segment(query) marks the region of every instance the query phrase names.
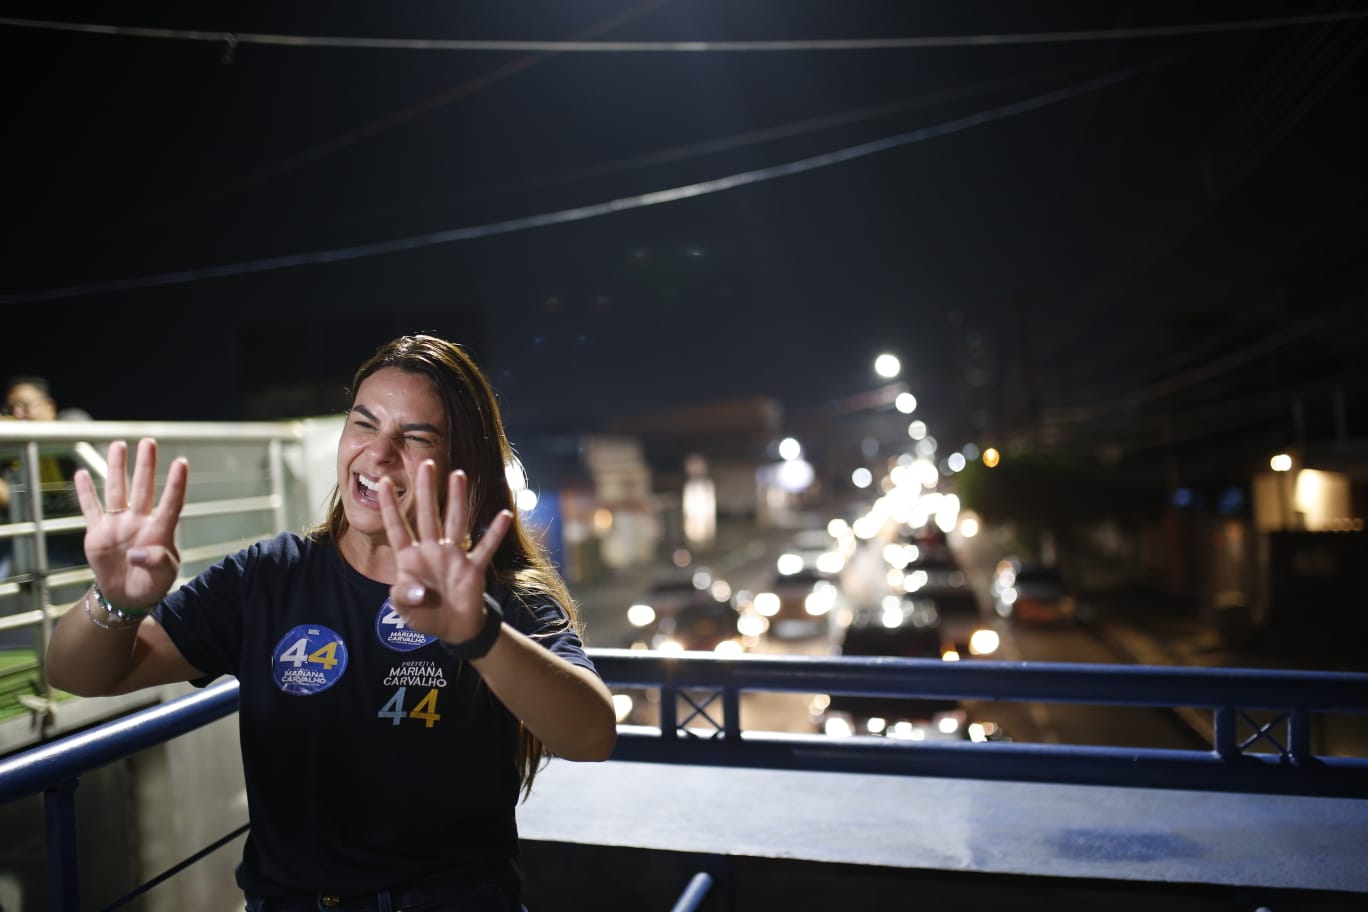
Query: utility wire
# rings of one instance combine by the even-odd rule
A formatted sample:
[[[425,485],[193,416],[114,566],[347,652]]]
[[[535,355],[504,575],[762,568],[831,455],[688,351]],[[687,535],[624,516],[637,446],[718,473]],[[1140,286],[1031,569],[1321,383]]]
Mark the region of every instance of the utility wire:
[[[1100,90],[1173,63],[1179,55],[1167,56],[1019,101],[933,125],[834,151],[774,166],[751,170],[697,183],[557,211],[520,217],[482,225],[444,230],[421,235],[318,252],[301,253],[220,266],[29,292],[0,294],[0,304],[25,303],[178,284],[264,272],[313,264],[335,263],[572,222],[698,197],[841,164],[888,150],[944,136],[1036,110]]]
[[[1170,255],[1213,218],[1223,199],[1231,194],[1239,183],[1248,178],[1257,165],[1307,111],[1348,69],[1362,54],[1368,44],[1367,34],[1345,53],[1322,79],[1329,53],[1325,51],[1311,53],[1315,42],[1323,41],[1331,32],[1327,29],[1306,37],[1300,46],[1282,48],[1278,57],[1269,59],[1260,76],[1263,85],[1245,93],[1245,99],[1252,99],[1223,122],[1217,122],[1212,131],[1223,135],[1228,142],[1245,150],[1223,174],[1221,184],[1212,187],[1201,211],[1185,217],[1185,224],[1165,233],[1167,254],[1150,253],[1148,262],[1132,267],[1138,275],[1121,282],[1111,273],[1111,282],[1123,285],[1135,285],[1145,276],[1154,272],[1164,255]],[[1304,73],[1297,73],[1308,55],[1320,65],[1313,75],[1320,81],[1297,98],[1295,114],[1276,116],[1272,127],[1259,132],[1273,134],[1273,139],[1251,135],[1270,105],[1265,97],[1277,86],[1285,88],[1303,81]],[[1094,338],[1076,344],[1087,350],[1061,354],[1058,360],[1078,368],[1081,360],[1086,359],[1095,366],[1112,365],[1119,352],[1098,347]],[[1345,211],[1363,200],[1365,185],[1361,185],[1345,195],[1336,210]],[[1283,244],[1284,249],[1305,246],[1311,226],[1301,225],[1295,235]],[[1115,348],[1124,349],[1130,343],[1125,336],[1115,336]],[[1133,243],[1126,248],[1153,251],[1156,245]],[[1348,40],[1355,32],[1333,32],[1333,40]],[[1078,340],[1083,338],[1081,325],[1074,334]],[[1103,297],[1102,292],[1092,292],[1084,296]],[[1098,407],[1103,411],[1116,406],[1108,404]],[[1059,347],[1067,350],[1070,343]]]
[[[1368,374],[1360,370],[1336,377],[1313,380],[1267,392],[1195,407],[1138,416],[1112,416],[1110,420],[1090,424],[1084,429],[1092,440],[1126,438],[1127,448],[1133,451],[1157,448],[1218,436],[1226,436],[1235,431],[1268,428],[1287,415],[1289,404],[1295,401],[1336,394],[1357,394],[1368,390]],[[1069,439],[1078,439],[1085,435],[1075,434]]]
[[[219,201],[246,189],[291,172],[304,165],[316,162],[361,141],[370,139],[390,129],[469,97],[552,58],[549,53],[535,53],[519,57],[495,69],[465,81],[451,88],[427,97],[382,117],[357,127],[237,178],[214,189],[202,192],[192,199],[183,200],[170,211],[190,205]],[[615,28],[671,2],[673,0],[649,0],[635,7],[578,32],[580,37],[593,35]]]
[[[1227,179],[1236,182],[1242,180],[1256,169],[1278,144],[1326,92],[1348,72],[1368,47],[1368,34],[1364,34],[1353,47],[1337,56],[1333,66],[1327,66],[1326,61],[1332,57],[1330,50],[1318,49],[1314,68],[1308,73],[1299,74],[1297,81],[1288,80],[1280,98],[1276,99],[1282,109],[1264,136],[1259,137],[1255,145],[1236,166],[1234,175]],[[1353,33],[1336,30],[1332,33],[1316,36],[1334,42],[1334,50],[1340,50],[1340,46]],[[1287,95],[1294,92],[1296,96],[1288,100]]]
[[[373,38],[333,36],[310,36],[111,25],[0,17],[0,26],[137,38],[223,43],[232,46],[247,44],[292,47],[317,47],[384,50],[583,53],[677,53],[884,50],[1061,43],[1159,38],[1276,28],[1367,19],[1368,11],[1348,12],[1176,25],[1047,32],[853,39],[822,39],[727,41],[565,41]]]
[[[486,186],[460,194],[427,200],[417,205],[397,206],[367,213],[367,217],[389,217],[442,208],[461,201],[495,198],[529,190],[549,188],[649,167],[676,163],[703,156],[811,134],[840,126],[847,126],[936,105],[1077,73],[1092,64],[1072,63],[1063,66],[924,93],[881,104],[865,106],[645,153],[640,155],[546,174],[534,175],[499,185]],[[354,216],[347,221],[355,221],[361,216]]]
[[[1333,310],[1320,313],[1313,318],[1281,327],[1278,332],[1265,335],[1235,350],[1209,358],[1167,377],[1159,378],[1114,400],[1067,406],[1046,407],[1045,422],[1052,424],[1089,422],[1206,385],[1215,380],[1232,375],[1235,371],[1327,330],[1342,334],[1362,320],[1359,302],[1350,301]]]

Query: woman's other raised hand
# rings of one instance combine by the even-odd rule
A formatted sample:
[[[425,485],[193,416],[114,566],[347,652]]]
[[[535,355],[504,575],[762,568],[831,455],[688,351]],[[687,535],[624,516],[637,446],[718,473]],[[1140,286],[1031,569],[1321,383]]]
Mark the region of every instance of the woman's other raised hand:
[[[150,609],[169,591],[179,574],[180,558],[175,542],[175,530],[184,501],[188,474],[188,461],[179,457],[170,464],[160,500],[154,504],[157,455],[157,443],[151,438],[142,438],[137,445],[131,488],[126,477],[127,446],[124,441],[112,441],[109,446],[105,504],[101,504],[94,482],[86,469],[78,470],[73,480],[87,528],[84,543],[85,556],[106,599],[121,609],[135,611]]]

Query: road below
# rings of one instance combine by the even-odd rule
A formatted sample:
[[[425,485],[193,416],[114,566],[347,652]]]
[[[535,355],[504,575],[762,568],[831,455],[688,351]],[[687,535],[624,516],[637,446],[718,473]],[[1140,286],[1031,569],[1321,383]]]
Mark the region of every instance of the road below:
[[[996,722],[1010,739],[1026,742],[1192,749],[1205,746],[1199,735],[1169,710],[1124,707],[1004,702],[965,702],[969,721]],[[1117,664],[1131,661],[1087,627],[1038,628],[1020,627],[985,611],[982,623],[998,631],[1001,644],[997,653],[987,658],[1009,661]],[[782,529],[757,530],[734,526],[720,531],[718,545],[698,557],[697,566],[706,567],[714,579],[725,579],[733,591],[763,589],[772,577],[775,560],[793,531]],[[674,569],[663,563],[624,570],[595,586],[580,587],[576,593],[587,627],[586,642],[592,647],[621,647],[631,630],[625,610],[645,593],[653,580]],[[817,730],[808,709],[816,693],[764,693],[743,695],[741,724],[744,729],[785,732],[813,732]],[[887,591],[875,545],[864,543],[863,552],[849,562],[859,575],[845,574],[841,584],[849,604],[868,603],[875,594]],[[801,640],[783,640],[762,636],[750,652],[759,655],[828,655],[836,652],[831,643],[840,641],[839,635]],[[638,708],[631,721],[654,725],[653,694],[633,693]],[[986,575],[981,568],[965,566],[972,586],[977,590],[982,604],[987,605]],[[692,710],[683,708],[681,719]]]

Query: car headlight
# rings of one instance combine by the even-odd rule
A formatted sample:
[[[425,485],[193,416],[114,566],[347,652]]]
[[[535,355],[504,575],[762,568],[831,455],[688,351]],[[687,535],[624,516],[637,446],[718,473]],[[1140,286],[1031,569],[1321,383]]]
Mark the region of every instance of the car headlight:
[[[737,622],[738,632],[745,636],[753,637],[763,635],[770,628],[768,619],[758,614],[747,611],[740,615]]]
[[[817,559],[816,564],[816,568],[819,572],[830,575],[834,575],[839,573],[844,569],[845,561],[844,555],[837,551],[828,551],[820,555]]]
[[[806,597],[804,601],[804,607],[807,614],[814,617],[819,617],[828,614],[835,605],[838,597],[838,589],[829,583],[818,583]]]
[[[852,735],[853,731],[850,719],[843,714],[832,714],[824,720],[824,733],[831,737],[848,737]]]
[[[923,727],[915,725],[910,720],[899,720],[886,730],[886,736],[900,740],[924,741],[927,733]]]
[[[999,648],[1000,642],[999,633],[990,629],[982,628],[974,631],[971,635],[969,641],[969,650],[972,655],[989,655],[995,652]]]

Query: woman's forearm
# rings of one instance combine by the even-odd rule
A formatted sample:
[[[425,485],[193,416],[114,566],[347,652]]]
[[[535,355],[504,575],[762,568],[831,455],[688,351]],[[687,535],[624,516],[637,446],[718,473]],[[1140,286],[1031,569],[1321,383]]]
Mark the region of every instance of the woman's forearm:
[[[135,622],[126,622],[108,613],[92,588],[68,610],[56,626],[46,654],[45,671],[48,682],[54,687],[81,696],[107,696],[127,693],[147,687],[200,677],[202,673],[185,660],[159,623],[149,616]]]
[[[612,753],[616,740],[616,721],[610,692],[600,679],[589,670],[557,656],[524,634],[505,626],[487,655],[472,662],[496,696],[555,754],[569,760],[598,761],[607,759]]]

